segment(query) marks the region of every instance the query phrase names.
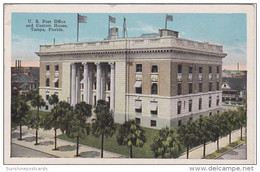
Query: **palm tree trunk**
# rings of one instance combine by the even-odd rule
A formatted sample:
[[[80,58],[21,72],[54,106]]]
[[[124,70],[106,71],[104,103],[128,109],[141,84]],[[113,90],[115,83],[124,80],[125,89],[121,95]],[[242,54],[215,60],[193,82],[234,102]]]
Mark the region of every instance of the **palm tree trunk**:
[[[132,158],[132,144],[130,147],[130,158]]]
[[[103,148],[104,138],[104,134],[102,134],[101,139],[101,158],[103,158]]]
[[[18,140],[23,140],[22,137],[22,126],[20,121],[20,138],[19,136]]]
[[[79,151],[79,136],[77,136],[77,143],[76,156],[79,156],[79,153],[78,155]]]
[[[58,150],[57,147],[57,129],[56,128],[54,129],[55,133],[55,138],[54,136],[55,142],[55,148],[52,150]]]
[[[229,133],[229,144],[231,144],[231,130]]]
[[[36,129],[36,141],[35,145],[39,145],[38,140],[38,129]]]
[[[188,160],[189,158],[189,146],[187,146],[187,153],[186,156]]]
[[[203,145],[203,158],[205,158],[206,150],[206,142],[204,142]]]
[[[219,151],[219,138],[217,138],[217,151]]]
[[[242,141],[243,137],[242,133],[243,134],[242,128],[242,124],[240,128],[241,128],[241,138],[240,138]]]

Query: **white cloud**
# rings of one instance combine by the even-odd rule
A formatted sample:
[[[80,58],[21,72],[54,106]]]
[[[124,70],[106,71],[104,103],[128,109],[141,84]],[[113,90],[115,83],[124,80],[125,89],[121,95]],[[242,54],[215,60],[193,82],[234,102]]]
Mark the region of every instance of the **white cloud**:
[[[145,23],[140,21],[136,21],[136,27],[131,27],[126,29],[129,31],[137,32],[150,33],[156,33],[158,32],[158,28],[152,25],[146,24]]]

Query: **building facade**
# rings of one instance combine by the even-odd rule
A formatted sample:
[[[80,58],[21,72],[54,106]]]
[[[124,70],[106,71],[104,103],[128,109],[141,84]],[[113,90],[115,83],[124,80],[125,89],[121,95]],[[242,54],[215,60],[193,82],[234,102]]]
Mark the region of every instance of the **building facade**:
[[[90,42],[72,43],[56,45],[40,45],[40,51],[36,53],[40,58],[40,93],[46,101],[51,94],[57,94],[60,100],[64,100],[74,105],[80,101],[84,101],[95,106],[97,100],[102,99],[106,100],[110,102],[110,108],[114,113],[114,118],[116,123],[122,123],[129,119],[134,119],[144,127],[150,127],[160,129],[166,126],[170,127],[174,126],[176,127],[186,122],[187,120],[196,119],[203,115],[212,115],[222,110],[221,74],[222,68],[222,60],[226,55],[223,51],[221,46],[202,42],[198,42],[184,39],[178,37],[178,32],[161,28],[157,37],[121,38],[117,38],[117,29],[111,29],[112,35],[109,40]],[[47,104],[46,111],[51,108]]]

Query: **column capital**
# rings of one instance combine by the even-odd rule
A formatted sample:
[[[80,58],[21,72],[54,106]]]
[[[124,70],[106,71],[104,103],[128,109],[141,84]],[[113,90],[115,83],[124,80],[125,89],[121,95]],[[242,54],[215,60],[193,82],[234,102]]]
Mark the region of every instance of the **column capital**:
[[[95,62],[95,64],[97,67],[98,68],[102,67],[101,66],[100,62]]]
[[[71,63],[72,68],[75,69],[76,68],[76,64],[75,63]]]
[[[115,62],[109,62],[109,64],[111,67],[111,69],[114,69],[115,65]]]
[[[82,62],[82,63],[85,67],[88,63],[86,62]]]

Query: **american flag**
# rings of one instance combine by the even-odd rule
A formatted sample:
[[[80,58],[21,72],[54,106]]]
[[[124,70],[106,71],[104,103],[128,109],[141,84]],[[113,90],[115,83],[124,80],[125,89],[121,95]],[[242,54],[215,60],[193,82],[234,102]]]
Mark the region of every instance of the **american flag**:
[[[115,23],[116,22],[116,18],[114,18],[110,16],[109,17],[109,22]]]
[[[87,17],[82,15],[78,15],[78,22],[81,23],[87,23]]]
[[[168,15],[167,13],[166,18],[166,20],[169,21],[173,21],[173,16],[172,15]]]

